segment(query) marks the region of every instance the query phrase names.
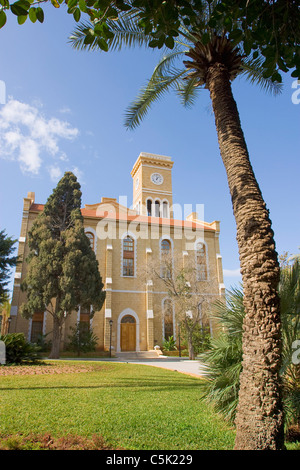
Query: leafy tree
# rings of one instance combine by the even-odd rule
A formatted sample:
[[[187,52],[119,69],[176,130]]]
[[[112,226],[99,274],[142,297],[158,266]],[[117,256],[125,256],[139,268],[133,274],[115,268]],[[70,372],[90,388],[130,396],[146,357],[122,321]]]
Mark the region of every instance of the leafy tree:
[[[188,258],[182,266],[182,258],[172,254],[164,254],[161,260],[155,259],[147,264],[145,279],[153,279],[154,282],[159,283],[157,290],[167,290],[168,297],[175,309],[175,321],[184,331],[184,336],[188,345],[189,359],[195,360],[194,336],[201,321],[207,323],[208,319],[203,310],[208,309],[213,296],[208,297],[207,294],[213,292],[217,292],[217,285],[212,277],[209,283],[204,283],[200,281],[194,256],[185,257]]]
[[[200,88],[205,88],[209,91],[213,109],[221,156],[226,170],[228,182],[237,229],[237,236],[244,289],[244,299],[245,309],[243,345],[243,371],[240,377],[239,404],[236,420],[237,428],[235,449],[281,449],[283,445],[283,410],[279,376],[281,345],[281,331],[279,301],[277,290],[279,279],[279,265],[275,245],[274,236],[268,211],[252,167],[237,108],[232,91],[231,84],[237,76],[243,75],[251,81],[276,93],[280,90],[280,85],[271,78],[265,77],[261,67],[264,62],[262,55],[250,52],[245,46],[242,35],[238,38],[233,38],[217,24],[212,25],[211,5],[219,2],[202,2],[203,8],[197,29],[182,24],[176,30],[181,34],[175,41],[174,49],[165,55],[156,67],[151,78],[127,110],[126,127],[135,128],[146,115],[153,102],[162,97],[171,87],[179,94],[184,105],[188,106],[193,104]],[[132,16],[125,16],[123,22],[116,22],[117,41],[112,42],[113,47],[140,44],[143,37],[145,42],[149,41],[149,35],[145,37],[144,31]],[[84,41],[84,32],[80,26],[72,38],[75,47],[88,48]],[[175,61],[183,57],[179,65]],[[129,27],[125,27],[127,18]]]
[[[252,52],[261,54],[264,58],[263,68],[265,77],[270,77],[276,81],[281,80],[281,73],[291,70],[294,77],[300,79],[300,62],[299,47],[300,33],[299,29],[300,15],[298,2],[294,0],[250,0],[209,0],[147,0],[18,0],[14,2],[7,0],[2,0],[0,8],[0,29],[5,25],[8,11],[16,16],[19,24],[24,24],[28,17],[33,23],[44,21],[44,4],[52,4],[55,8],[59,8],[63,5],[67,7],[67,13],[73,16],[76,23],[83,17],[91,22],[84,30],[84,39],[86,46],[96,42],[99,48],[104,51],[108,51],[115,34],[113,24],[116,19],[120,19],[125,11],[135,15],[140,27],[149,38],[148,42],[149,47],[158,48],[166,47],[173,49],[175,41],[179,34],[178,30],[182,24],[190,28],[192,32],[202,31],[209,35],[211,28],[221,30],[234,41],[243,41],[244,49],[248,55]],[[208,4],[210,16],[209,22],[203,23],[203,14]]]
[[[6,334],[9,328],[9,321],[11,306],[11,300],[9,294],[4,294],[0,303],[0,334]]]
[[[84,307],[93,305],[94,310],[98,310],[102,307],[105,297],[102,280],[98,268],[96,257],[84,232],[82,215],[80,210],[81,200],[80,186],[74,174],[67,171],[45,204],[43,212],[36,219],[29,233],[29,245],[30,253],[27,260],[28,264],[28,273],[21,287],[27,294],[27,300],[21,307],[21,312],[26,318],[30,318],[37,311],[45,310],[53,317],[53,328],[52,347],[49,358],[58,358],[61,338],[61,330],[67,315],[78,309],[80,305]]]
[[[5,233],[5,229],[0,232],[0,301],[5,300],[8,293],[7,286],[9,282],[9,273],[10,269],[16,266],[18,260],[18,256],[12,256],[15,250],[15,244],[18,240],[14,240]]]

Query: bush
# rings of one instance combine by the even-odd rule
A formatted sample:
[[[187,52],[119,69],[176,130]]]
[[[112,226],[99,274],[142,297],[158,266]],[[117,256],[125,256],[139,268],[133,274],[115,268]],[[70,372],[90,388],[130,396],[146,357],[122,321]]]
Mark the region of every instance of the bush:
[[[176,343],[172,335],[167,339],[165,339],[162,346],[164,350],[168,351],[172,351],[177,349],[176,347]]]
[[[201,326],[200,324],[196,324],[194,328],[192,334],[192,341],[194,352],[196,356],[201,353],[209,349],[210,345],[211,336],[210,333],[210,328],[207,326]],[[188,342],[187,341],[187,333],[185,329],[182,329],[182,340],[183,346],[187,347]]]
[[[23,333],[11,333],[4,335],[0,336],[0,340],[5,343],[6,351],[6,364],[17,364],[33,362],[34,363],[38,362],[40,358],[39,356],[40,348],[35,344],[26,341],[25,337]]]
[[[98,338],[93,332],[92,328],[89,328],[83,323],[78,322],[76,327],[69,327],[72,333],[68,336],[70,341],[68,345],[67,349],[76,352],[79,357],[81,352],[86,352],[95,351],[96,346]]]

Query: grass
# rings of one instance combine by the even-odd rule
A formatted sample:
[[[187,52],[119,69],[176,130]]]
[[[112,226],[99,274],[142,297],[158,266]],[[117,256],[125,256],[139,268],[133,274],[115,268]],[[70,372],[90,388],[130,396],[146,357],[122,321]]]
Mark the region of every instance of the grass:
[[[232,449],[234,442],[234,430],[199,399],[199,378],[191,377],[180,373],[142,365],[110,363],[110,362],[59,361],[52,363],[43,370],[30,367],[31,374],[4,376],[0,376],[0,447],[13,448],[20,445],[20,440],[27,438],[38,447],[38,436],[48,436],[49,442],[72,436],[91,442],[97,440],[102,442],[103,447],[117,449],[148,449],[153,450]],[[35,370],[40,372],[34,375]]]

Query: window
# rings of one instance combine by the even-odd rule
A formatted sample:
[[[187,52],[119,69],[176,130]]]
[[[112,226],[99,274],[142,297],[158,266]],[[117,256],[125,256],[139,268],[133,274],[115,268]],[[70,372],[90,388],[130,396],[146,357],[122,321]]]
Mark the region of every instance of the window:
[[[155,202],[155,217],[160,217],[160,203],[157,199]]]
[[[161,252],[162,272],[162,277],[165,278],[170,279],[171,277],[171,266],[172,260],[169,255],[170,253],[171,248],[171,244],[169,240],[165,239],[161,241]]]
[[[164,239],[163,241],[162,239],[161,246],[162,254],[169,254],[170,250],[170,241],[166,239]]]
[[[170,337],[174,335],[173,320],[173,309],[172,304],[170,299],[166,299],[163,304],[163,310],[164,330],[164,338],[169,341]]]
[[[93,233],[89,232],[85,232],[86,235],[90,242],[90,243],[92,250],[94,250],[95,242]]]
[[[123,276],[128,276],[133,277],[134,275],[134,239],[128,236],[123,240]]]
[[[197,279],[200,281],[207,280],[207,270],[206,251],[206,247],[204,243],[199,242],[196,246],[196,259],[197,275]]]
[[[36,343],[39,340],[43,334],[43,333],[43,332],[44,312],[35,312],[32,318],[31,329],[31,335],[30,340],[32,343]]]
[[[147,215],[150,216],[152,215],[152,200],[148,199],[147,202]]]
[[[169,206],[168,202],[164,201],[163,204],[163,218],[169,218]]]

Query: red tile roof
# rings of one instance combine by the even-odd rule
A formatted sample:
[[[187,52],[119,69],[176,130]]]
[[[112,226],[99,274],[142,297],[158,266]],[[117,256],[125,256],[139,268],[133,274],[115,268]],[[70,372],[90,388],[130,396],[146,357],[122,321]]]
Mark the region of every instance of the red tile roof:
[[[122,212],[113,212],[107,211],[93,210],[82,208],[81,211],[83,217],[86,218],[102,219],[113,220],[126,221],[130,222],[135,221],[138,223],[152,223],[162,225],[177,227],[185,227],[195,229],[204,229],[210,231],[215,231],[215,229],[208,225],[198,222],[194,222],[186,220],[182,220],[163,218],[154,217],[139,215],[133,215]],[[43,204],[39,204],[33,203],[30,208],[30,211],[35,212],[39,212],[43,210],[44,206]]]

